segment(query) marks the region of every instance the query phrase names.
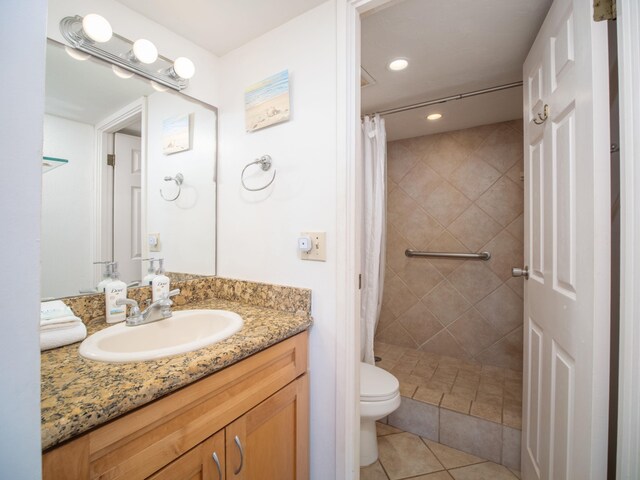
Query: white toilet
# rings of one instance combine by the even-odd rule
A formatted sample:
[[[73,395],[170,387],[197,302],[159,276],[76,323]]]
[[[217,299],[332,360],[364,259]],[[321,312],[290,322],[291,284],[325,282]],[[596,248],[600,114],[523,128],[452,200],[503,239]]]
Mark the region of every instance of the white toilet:
[[[396,410],[401,404],[399,389],[399,381],[390,373],[378,367],[365,363],[360,363],[360,466],[366,466],[375,462],[378,457],[378,448],[375,422]]]

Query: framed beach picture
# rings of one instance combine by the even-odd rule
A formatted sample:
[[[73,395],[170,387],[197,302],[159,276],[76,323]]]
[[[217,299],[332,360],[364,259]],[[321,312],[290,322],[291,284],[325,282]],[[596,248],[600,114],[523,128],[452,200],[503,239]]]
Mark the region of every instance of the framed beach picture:
[[[186,114],[165,119],[162,126],[162,147],[164,155],[168,155],[191,149],[190,140],[190,115]]]
[[[262,81],[252,85],[245,90],[245,119],[246,131],[251,132],[272,125],[283,122],[288,120],[290,115],[289,82],[288,69],[267,78]]]

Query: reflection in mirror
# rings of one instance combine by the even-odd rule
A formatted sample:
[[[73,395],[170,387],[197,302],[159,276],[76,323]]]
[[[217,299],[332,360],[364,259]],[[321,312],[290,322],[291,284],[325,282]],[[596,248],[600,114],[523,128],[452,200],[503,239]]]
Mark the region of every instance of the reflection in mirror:
[[[77,59],[68,54],[64,46],[49,40],[47,47],[46,93],[43,156],[68,160],[59,167],[43,169],[42,264],[42,298],[50,298],[95,292],[106,267],[93,263],[117,261],[120,278],[130,285],[141,281],[149,268],[146,258],[164,258],[165,269],[179,278],[190,275],[214,275],[215,269],[217,110],[209,106],[92,58]]]

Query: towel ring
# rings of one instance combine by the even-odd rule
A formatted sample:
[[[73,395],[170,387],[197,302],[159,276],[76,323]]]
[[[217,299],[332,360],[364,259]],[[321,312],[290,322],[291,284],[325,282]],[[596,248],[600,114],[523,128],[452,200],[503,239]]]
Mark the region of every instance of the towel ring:
[[[163,177],[165,182],[174,181],[178,188],[177,194],[173,198],[169,198],[165,196],[161,187],[160,190],[160,194],[163,199],[170,202],[176,200],[180,196],[181,192],[181,186],[184,180],[184,176],[180,173],[177,173],[175,177],[167,176]]]
[[[275,179],[277,170],[274,170],[271,180],[265,185],[261,187],[257,188],[251,188],[247,187],[244,181],[244,174],[247,168],[255,164],[260,164],[260,168],[264,171],[268,171],[272,165],[272,158],[268,155],[263,155],[263,156],[248,164],[244,167],[241,173],[241,183],[244,188],[249,191],[260,191],[265,189],[273,183]]]

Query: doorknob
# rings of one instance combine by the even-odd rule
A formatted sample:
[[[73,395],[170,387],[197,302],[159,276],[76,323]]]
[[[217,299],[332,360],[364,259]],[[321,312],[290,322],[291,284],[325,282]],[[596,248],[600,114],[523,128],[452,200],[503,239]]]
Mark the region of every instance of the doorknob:
[[[512,274],[511,272],[512,277],[523,277],[528,280],[529,276],[528,266],[523,267],[525,268],[520,268],[512,267]]]

